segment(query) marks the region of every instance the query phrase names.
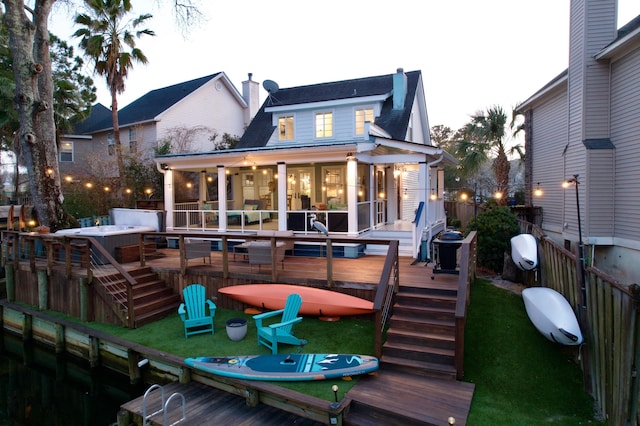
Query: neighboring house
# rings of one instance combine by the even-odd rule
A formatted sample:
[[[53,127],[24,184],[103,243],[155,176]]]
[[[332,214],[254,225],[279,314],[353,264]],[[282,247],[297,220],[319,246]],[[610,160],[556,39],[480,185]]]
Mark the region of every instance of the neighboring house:
[[[237,137],[241,136],[259,107],[258,95],[259,84],[249,79],[243,83],[243,94],[239,93],[223,71],[214,74],[149,92],[123,108],[118,113],[121,143],[124,154],[136,155],[143,159],[151,159],[155,156],[154,149],[168,139],[172,139],[172,152],[199,152],[212,150],[214,145],[210,137],[217,135],[216,141],[221,141],[224,133]],[[87,176],[98,174],[105,166],[99,162],[108,163],[111,176],[117,176],[111,110],[98,103],[93,109],[91,116],[76,127],[73,135],[66,135],[61,139],[60,158],[60,171],[62,175]]]
[[[168,230],[235,230],[276,229],[315,234],[310,225],[311,214],[316,214],[332,235],[387,237],[401,240],[404,254],[429,258],[429,244],[423,244],[445,228],[446,221],[443,203],[444,165],[455,164],[455,159],[431,143],[421,71],[406,72],[400,68],[395,74],[281,89],[270,79],[263,83],[268,96],[235,149],[193,154],[174,154],[157,157],[156,161],[165,174],[165,204]]]
[[[542,227],[548,235],[575,251],[581,234],[587,261],[625,283],[640,282],[640,126],[640,16],[617,30],[617,2],[596,0],[571,1],[571,17],[569,67],[517,108],[525,117],[526,179],[529,202],[543,208]],[[575,185],[563,190],[562,183],[572,178],[578,174],[578,200]],[[533,196],[540,189],[542,196]],[[581,230],[577,217],[581,218]]]

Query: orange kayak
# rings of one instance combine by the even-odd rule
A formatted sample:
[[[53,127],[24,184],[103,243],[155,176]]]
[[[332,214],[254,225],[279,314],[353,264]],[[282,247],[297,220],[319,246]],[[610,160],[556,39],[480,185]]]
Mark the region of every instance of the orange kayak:
[[[284,308],[286,299],[289,294],[296,293],[302,297],[302,304],[299,313],[305,315],[328,317],[359,315],[373,313],[373,302],[353,296],[329,290],[310,287],[282,284],[250,284],[246,285],[239,285],[221,288],[219,292],[246,304],[268,310],[278,310]]]

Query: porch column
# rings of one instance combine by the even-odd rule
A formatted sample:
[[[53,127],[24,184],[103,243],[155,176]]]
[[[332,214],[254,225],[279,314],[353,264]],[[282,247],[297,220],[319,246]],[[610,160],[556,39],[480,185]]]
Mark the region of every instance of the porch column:
[[[226,169],[224,165],[217,165],[218,183],[218,228],[219,232],[227,232],[227,188],[226,181],[227,183]]]
[[[347,157],[347,196],[348,218],[348,236],[357,236],[358,232],[357,195],[357,160],[350,152]]]
[[[173,212],[175,208],[175,195],[173,191],[174,171],[170,169],[164,170],[163,190],[164,194],[165,209],[168,213],[165,218],[165,227],[167,231],[172,231],[174,227],[174,217]]]
[[[283,162],[277,162],[278,200],[278,230],[287,230],[287,208],[288,210],[287,201],[287,175],[286,164]]]
[[[369,168],[369,173],[370,175],[368,192],[369,190],[369,198],[370,224],[370,229],[373,230],[375,229],[376,221],[376,215],[377,205],[376,201],[377,197],[376,192],[377,191],[375,177],[375,165],[370,163]]]

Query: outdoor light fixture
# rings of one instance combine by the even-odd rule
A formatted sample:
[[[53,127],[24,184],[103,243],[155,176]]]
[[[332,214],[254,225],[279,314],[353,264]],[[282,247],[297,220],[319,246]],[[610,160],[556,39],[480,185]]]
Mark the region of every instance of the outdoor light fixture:
[[[338,389],[339,389],[337,385],[333,385],[332,388],[332,390],[334,393],[335,402],[338,402],[338,395],[337,397]]]
[[[89,189],[91,189],[93,186],[93,184],[89,182],[85,184],[85,187]]]
[[[435,189],[431,188],[433,189],[431,189],[430,200],[434,201],[437,200],[437,195]],[[405,190],[406,192],[406,189]]]
[[[503,192],[497,191],[494,193],[494,197],[499,200],[502,199],[503,194],[501,193]]]
[[[460,198],[462,201],[466,201],[468,199],[468,195],[464,192],[460,194]]]
[[[534,196],[539,197],[541,197],[543,194],[543,192],[541,188],[540,187],[540,183],[538,182],[535,190],[534,191]]]

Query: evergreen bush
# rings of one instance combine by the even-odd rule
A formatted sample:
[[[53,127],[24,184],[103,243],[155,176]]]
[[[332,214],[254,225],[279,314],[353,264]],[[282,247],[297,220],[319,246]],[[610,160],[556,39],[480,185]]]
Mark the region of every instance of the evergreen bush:
[[[471,221],[467,229],[467,233],[471,230],[477,230],[477,238],[478,242],[477,253],[478,264],[497,272],[502,272],[504,261],[504,252],[509,249],[511,238],[520,233],[516,215],[512,213],[508,207],[496,207],[489,210],[479,213],[476,219]]]

